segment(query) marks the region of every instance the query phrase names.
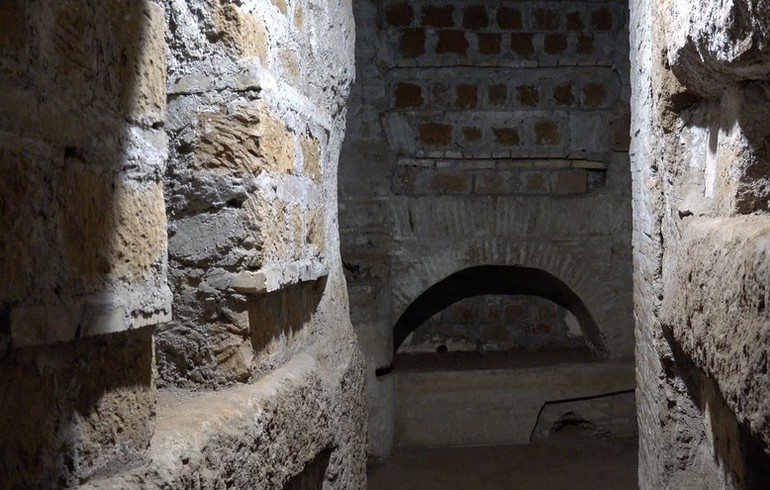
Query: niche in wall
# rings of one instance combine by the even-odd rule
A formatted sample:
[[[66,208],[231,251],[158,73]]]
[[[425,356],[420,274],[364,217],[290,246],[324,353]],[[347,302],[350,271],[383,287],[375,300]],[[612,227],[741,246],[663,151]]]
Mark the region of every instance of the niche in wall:
[[[394,353],[421,353],[450,351],[472,351],[523,352],[547,349],[568,350],[581,350],[593,357],[605,357],[606,351],[602,336],[591,314],[581,299],[563,281],[540,269],[519,266],[499,265],[482,265],[470,267],[454,273],[430,287],[411,303],[396,322],[393,331]],[[390,367],[380,369],[381,373],[386,372]]]

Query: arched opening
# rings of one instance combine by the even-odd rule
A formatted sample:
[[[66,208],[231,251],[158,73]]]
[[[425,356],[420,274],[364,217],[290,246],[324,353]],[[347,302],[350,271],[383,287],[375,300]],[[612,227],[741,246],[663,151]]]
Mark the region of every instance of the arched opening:
[[[573,315],[585,340],[586,346],[596,357],[605,357],[607,352],[602,335],[590,312],[578,295],[562,281],[548,272],[539,269],[514,265],[481,265],[467,268],[454,273],[430,287],[410,304],[395,323],[393,330],[393,356],[397,352],[407,337],[432,317],[452,305],[468,298],[489,295],[525,295],[548,300],[565,309]],[[378,374],[385,374],[392,369],[392,365],[378,369]]]

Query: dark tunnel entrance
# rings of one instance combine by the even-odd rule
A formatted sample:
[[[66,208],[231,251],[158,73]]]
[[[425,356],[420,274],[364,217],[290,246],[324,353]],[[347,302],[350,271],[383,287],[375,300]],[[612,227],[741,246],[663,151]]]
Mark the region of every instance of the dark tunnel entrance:
[[[524,295],[542,298],[553,302],[572,313],[577,321],[588,348],[596,357],[605,357],[607,353],[606,347],[601,333],[589,310],[575,292],[561,280],[549,273],[539,269],[519,266],[497,265],[481,265],[464,269],[454,273],[430,287],[409,305],[396,322],[393,331],[393,357],[408,336],[436,314],[462,300],[479,296],[492,295]],[[392,370],[392,361],[390,366],[377,368],[377,375],[386,374]]]

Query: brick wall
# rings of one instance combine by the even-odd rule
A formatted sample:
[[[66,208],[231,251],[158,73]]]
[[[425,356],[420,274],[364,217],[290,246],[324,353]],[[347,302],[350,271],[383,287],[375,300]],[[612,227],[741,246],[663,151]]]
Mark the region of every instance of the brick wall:
[[[519,2],[515,5],[466,2],[386,2],[384,6],[385,35],[395,51],[386,84],[388,111],[386,119],[399,154],[400,168],[394,181],[394,192],[411,194],[450,193],[494,194],[543,193],[582,193],[602,184],[612,150],[624,150],[628,143],[628,114],[623,92],[624,78],[617,73],[618,41],[624,35],[625,15],[622,4],[599,2]],[[413,171],[420,176],[409,179]],[[446,167],[463,171],[449,172]],[[490,179],[500,182],[490,186]]]
[[[564,282],[586,305],[601,332],[605,351],[612,357],[630,359],[633,354],[630,237],[630,174],[628,168],[628,78],[627,3],[623,1],[412,2],[367,0],[355,3],[357,76],[348,105],[348,126],[341,156],[339,179],[341,245],[351,303],[351,316],[368,363],[371,452],[385,455],[392,440],[393,383],[374,377],[375,368],[389,364],[392,356],[392,328],[402,313],[423,291],[459,270],[478,265],[520,265],[542,269]],[[509,336],[515,337],[518,327],[510,326]]]
[[[464,299],[433,316],[407,338],[398,352],[410,353],[446,351],[477,352],[502,352],[520,349],[534,350],[584,348],[586,343],[577,327],[577,321],[573,316],[569,321],[573,330],[568,325],[569,312],[551,301],[533,296],[506,296],[489,295]]]

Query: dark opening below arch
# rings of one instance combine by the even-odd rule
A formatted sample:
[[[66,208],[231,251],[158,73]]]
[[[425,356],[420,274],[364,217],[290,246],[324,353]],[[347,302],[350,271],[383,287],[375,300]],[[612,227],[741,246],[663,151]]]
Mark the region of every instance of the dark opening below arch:
[[[562,281],[549,273],[539,269],[519,266],[497,265],[481,265],[467,268],[454,273],[430,287],[409,305],[394,325],[393,334],[393,356],[407,336],[435,314],[465,298],[484,295],[526,295],[537,296],[550,300],[568,310],[575,316],[590,349],[599,357],[607,356],[606,347],[600,331],[590,312],[581,299]],[[377,375],[387,374],[391,369],[391,365],[377,369]]]

